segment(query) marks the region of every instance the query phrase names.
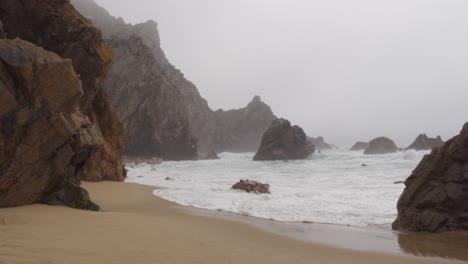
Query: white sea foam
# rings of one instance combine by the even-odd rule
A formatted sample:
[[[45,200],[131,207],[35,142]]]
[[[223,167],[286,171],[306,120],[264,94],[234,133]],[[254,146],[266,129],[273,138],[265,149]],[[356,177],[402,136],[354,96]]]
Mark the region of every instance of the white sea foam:
[[[161,187],[153,193],[162,198],[184,205],[213,210],[220,210],[280,221],[303,221],[358,226],[389,224],[396,218],[396,202],[404,187],[402,184],[393,184],[397,181],[404,181],[427,152],[406,151],[393,154],[365,156],[361,152],[341,151],[331,151],[313,155],[310,159],[298,161],[252,162],[253,153],[234,154],[229,152],[221,154],[221,160],[207,161],[164,162],[159,165],[128,165],[128,181]],[[231,190],[231,186],[241,179],[247,179],[270,183],[271,194],[257,195]],[[173,180],[165,180],[168,176]]]

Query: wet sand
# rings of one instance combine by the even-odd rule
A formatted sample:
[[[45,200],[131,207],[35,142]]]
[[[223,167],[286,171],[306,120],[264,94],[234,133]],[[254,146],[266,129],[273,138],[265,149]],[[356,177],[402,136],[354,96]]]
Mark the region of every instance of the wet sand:
[[[333,246],[329,242],[322,244],[319,239],[308,241],[282,235],[291,231],[287,226],[282,232],[269,232],[263,229],[265,224],[258,222],[252,225],[230,216],[214,217],[207,215],[197,215],[183,207],[162,200],[152,195],[153,187],[124,183],[105,183],[84,183],[94,201],[101,205],[103,212],[88,212],[66,208],[35,205],[16,208],[0,209],[0,263],[168,263],[284,263],[288,262],[301,263],[351,263],[409,263],[467,263],[461,261],[437,258],[417,257],[411,255],[361,251],[340,248],[344,245]],[[356,244],[368,240],[373,240],[372,236],[356,236],[339,229],[331,229],[320,236],[345,237]],[[414,239],[410,235],[411,240],[405,240],[402,244],[410,244],[412,249],[415,245],[422,244],[418,248],[432,251],[431,246],[427,246],[422,239]],[[266,227],[272,230],[283,230],[275,227]]]

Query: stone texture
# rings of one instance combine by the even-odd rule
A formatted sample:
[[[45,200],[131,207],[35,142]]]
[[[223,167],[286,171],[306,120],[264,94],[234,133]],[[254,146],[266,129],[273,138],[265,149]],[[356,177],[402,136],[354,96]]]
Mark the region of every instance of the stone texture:
[[[406,148],[406,150],[410,150],[411,149],[419,151],[420,150],[430,150],[436,147],[443,146],[444,142],[440,136],[438,136],[435,138],[430,138],[425,134],[420,134],[411,145]]]
[[[284,119],[275,119],[268,129],[263,135],[262,141],[258,151],[254,157],[254,160],[260,161],[265,160],[286,160],[305,159],[315,151],[314,147],[307,139],[307,137],[303,130],[298,126],[292,126],[288,120]]]
[[[368,155],[383,154],[394,153],[398,151],[398,149],[395,143],[391,139],[384,137],[379,137],[369,142],[369,145],[364,152],[364,154]]]
[[[263,193],[264,193],[270,194],[269,184],[266,184],[255,181],[247,180],[240,180],[240,181],[232,186],[231,189],[240,190],[250,193],[253,192],[258,194]]]
[[[468,230],[468,123],[466,123],[459,135],[451,139],[441,146],[432,150],[431,154],[425,156],[411,175],[405,182],[406,187],[399,199],[397,207],[398,209],[398,216],[396,220],[393,224],[394,229],[402,230],[435,232],[459,230]]]
[[[65,182],[79,184],[88,160],[103,142],[103,137],[93,128],[90,118],[81,112],[79,105],[84,94],[79,77],[74,72],[71,60],[61,58],[57,55],[25,41],[16,40],[0,40],[0,203],[0,207],[10,207],[40,202],[52,192],[60,193],[64,198],[68,192],[61,187],[66,187]],[[64,203],[74,208],[76,199],[90,202],[88,197],[76,186],[76,193]]]
[[[308,139],[314,146],[316,150],[330,150],[336,148],[335,146],[330,144],[326,143],[323,137],[321,136],[320,136],[316,138],[312,137],[308,137]]]
[[[145,155],[156,155],[171,159],[194,159],[196,156],[193,148],[196,137],[198,153],[205,155],[210,151],[220,152],[227,151],[241,152],[248,151],[256,151],[260,143],[262,134],[275,118],[269,106],[262,102],[257,95],[248,106],[240,109],[226,111],[222,110],[214,111],[209,107],[207,101],[203,99],[195,85],[185,78],[182,72],[170,64],[162,50],[156,22],[152,21],[134,25],[127,24],[120,18],[113,17],[104,9],[91,0],[73,0],[72,3],[102,31],[104,36],[116,52],[116,62],[107,88],[112,104],[116,107],[126,126],[129,131],[129,144],[128,149],[129,155],[136,155],[142,153],[142,145],[152,149]],[[140,105],[141,98],[144,98],[145,104]]]
[[[0,19],[3,23],[3,28],[9,38],[21,38],[44,48],[61,56],[72,60],[74,69],[81,79],[83,94],[79,96],[78,109],[88,120],[81,125],[89,132],[75,135],[76,146],[87,145],[77,157],[75,162],[81,163],[77,172],[78,178],[91,181],[108,180],[123,180],[126,173],[120,157],[126,141],[126,135],[115,111],[109,104],[104,89],[104,83],[110,71],[114,54],[101,37],[101,33],[87,20],[79,14],[67,0],[1,0],[0,5]],[[63,89],[71,84],[65,83],[56,97],[60,97]],[[66,118],[59,116],[55,118]]]
[[[356,142],[352,147],[350,150],[353,151],[360,151],[365,150],[369,147],[369,143],[367,142]]]

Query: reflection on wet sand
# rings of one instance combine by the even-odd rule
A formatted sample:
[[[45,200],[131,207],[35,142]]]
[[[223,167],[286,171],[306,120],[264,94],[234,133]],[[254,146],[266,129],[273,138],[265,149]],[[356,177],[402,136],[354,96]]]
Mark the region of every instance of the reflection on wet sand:
[[[464,232],[455,232],[453,233],[430,234],[428,233],[398,233],[398,242],[401,248],[404,252],[418,256],[431,257],[439,257],[449,259],[454,259],[468,261],[468,233]]]

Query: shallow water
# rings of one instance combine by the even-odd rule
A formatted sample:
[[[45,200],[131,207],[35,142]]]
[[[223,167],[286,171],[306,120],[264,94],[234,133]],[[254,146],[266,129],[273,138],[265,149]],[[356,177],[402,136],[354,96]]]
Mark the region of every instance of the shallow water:
[[[312,155],[308,160],[260,162],[251,161],[254,153],[235,154],[231,153],[220,154],[221,160],[203,161],[164,162],[158,165],[127,165],[128,175],[127,181],[156,186],[160,188],[153,193],[162,198],[180,204],[204,209],[225,211],[262,218],[283,221],[324,223],[355,226],[382,225],[389,225],[396,217],[396,202],[404,187],[404,184],[393,184],[397,181],[404,181],[427,152],[406,151],[393,154],[366,156],[362,152],[340,151],[331,151]],[[270,183],[271,194],[250,194],[229,189],[240,179],[247,179]],[[173,180],[165,180],[168,176]]]

